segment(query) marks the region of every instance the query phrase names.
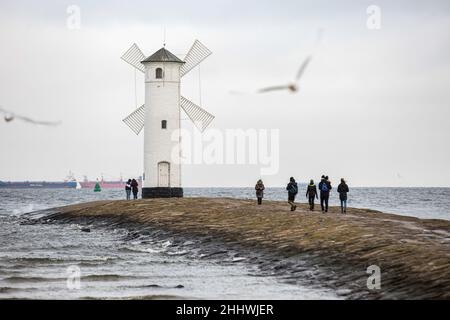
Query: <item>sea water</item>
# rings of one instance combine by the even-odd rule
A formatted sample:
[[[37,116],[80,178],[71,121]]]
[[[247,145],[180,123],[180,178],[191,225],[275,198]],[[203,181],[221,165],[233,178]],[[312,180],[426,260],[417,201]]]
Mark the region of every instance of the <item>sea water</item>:
[[[120,189],[105,189],[97,194],[91,190],[59,189],[28,189],[16,190],[0,189],[0,299],[17,298],[61,299],[123,299],[138,298],[161,299],[181,298],[216,299],[339,299],[336,292],[323,286],[285,282],[282,277],[261,273],[257,266],[246,261],[246,257],[227,254],[206,259],[198,251],[194,244],[164,234],[130,237],[129,230],[97,226],[88,233],[82,232],[80,226],[75,224],[22,224],[24,214],[34,211],[88,201],[125,198],[125,191]],[[426,218],[450,219],[450,189],[442,188],[403,188],[356,188],[351,190],[349,206],[368,208]],[[186,188],[185,196],[254,198],[254,190],[251,188]],[[273,200],[285,200],[287,194],[283,188],[267,188],[265,198]],[[331,204],[337,204],[337,195],[332,194]],[[306,200],[302,195],[302,185],[298,199],[302,202]]]

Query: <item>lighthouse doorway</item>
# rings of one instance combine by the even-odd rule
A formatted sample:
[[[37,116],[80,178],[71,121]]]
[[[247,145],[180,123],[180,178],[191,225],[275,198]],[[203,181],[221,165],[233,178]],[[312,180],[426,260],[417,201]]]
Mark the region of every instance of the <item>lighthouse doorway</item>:
[[[170,187],[170,163],[168,162],[159,162],[158,165],[158,187]]]

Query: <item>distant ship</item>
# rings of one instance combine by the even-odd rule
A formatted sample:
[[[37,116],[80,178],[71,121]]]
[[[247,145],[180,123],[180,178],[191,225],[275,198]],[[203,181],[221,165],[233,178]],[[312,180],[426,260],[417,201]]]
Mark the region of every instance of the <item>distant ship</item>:
[[[120,180],[112,181],[108,181],[103,179],[103,176],[100,181],[96,180],[97,181],[89,181],[87,177],[85,176],[84,175],[84,179],[81,183],[80,181],[79,183],[83,189],[94,189],[97,182],[101,183],[100,184],[101,189],[110,188],[124,188],[126,183],[121,177]]]
[[[0,188],[22,189],[29,188],[73,188],[73,189],[77,188],[77,182],[75,181],[60,182],[40,181],[42,182],[36,181],[0,181]]]
[[[41,189],[39,188],[54,189],[62,188],[65,189],[76,189],[78,185],[76,180],[70,172],[64,181],[55,182],[51,181],[0,181],[0,188],[23,189]]]
[[[0,188],[23,189],[35,188],[36,189],[41,188],[45,188],[86,189],[94,189],[97,182],[99,182],[101,189],[124,188],[126,183],[121,176],[120,180],[110,181],[105,180],[102,175],[101,180],[90,181],[85,175],[83,182],[78,182],[75,178],[71,172],[64,181],[55,182],[49,181],[0,181]],[[141,186],[142,184],[142,178],[140,176],[137,183]]]

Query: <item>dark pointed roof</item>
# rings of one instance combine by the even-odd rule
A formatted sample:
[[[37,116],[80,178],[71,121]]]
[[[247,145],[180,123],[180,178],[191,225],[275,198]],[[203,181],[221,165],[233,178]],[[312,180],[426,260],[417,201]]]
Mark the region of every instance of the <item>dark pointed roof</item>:
[[[165,48],[161,48],[161,49],[157,51],[153,54],[142,61],[142,63],[149,62],[174,62],[183,63],[185,62],[181,60]]]

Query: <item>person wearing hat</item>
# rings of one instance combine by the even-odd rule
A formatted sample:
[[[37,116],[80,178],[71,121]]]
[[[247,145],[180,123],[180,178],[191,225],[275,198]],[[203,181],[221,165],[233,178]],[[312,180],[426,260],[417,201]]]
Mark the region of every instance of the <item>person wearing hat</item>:
[[[322,180],[319,184],[320,196],[321,208],[323,213],[329,212],[328,211],[328,205],[330,192],[332,188],[331,184],[329,180],[328,176],[322,176]]]
[[[296,182],[294,178],[292,177],[290,177],[290,181],[287,186],[286,189],[288,192],[288,203],[289,203],[291,207],[291,211],[295,211],[297,206],[295,204],[295,198],[298,192],[298,187]]]
[[[310,211],[314,211],[314,203],[315,199],[318,199],[318,196],[317,187],[314,182],[311,178],[310,183],[307,188],[306,194],[306,198],[307,196],[310,207]]]
[[[337,190],[337,191],[339,194],[340,201],[341,205],[341,212],[342,214],[346,213],[347,205],[347,193],[349,192],[349,188],[344,179],[342,178]]]
[[[263,183],[261,179],[259,180],[258,180],[256,185],[255,186],[257,201],[258,205],[260,205],[262,204],[262,200],[265,188]]]

